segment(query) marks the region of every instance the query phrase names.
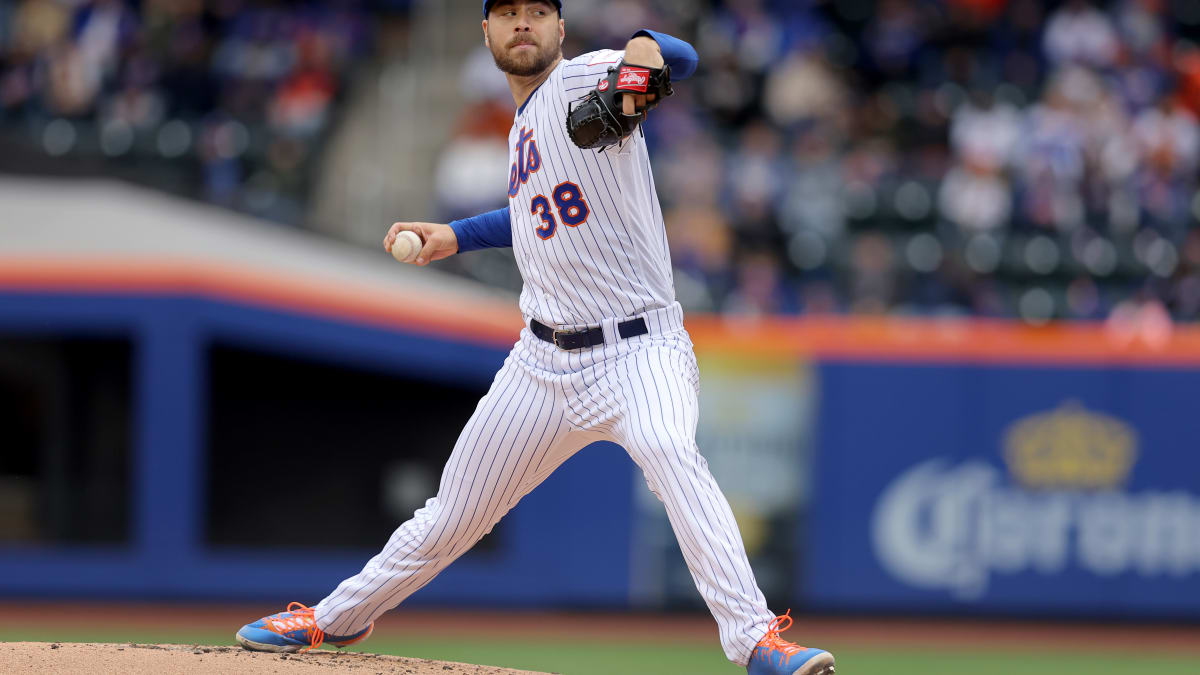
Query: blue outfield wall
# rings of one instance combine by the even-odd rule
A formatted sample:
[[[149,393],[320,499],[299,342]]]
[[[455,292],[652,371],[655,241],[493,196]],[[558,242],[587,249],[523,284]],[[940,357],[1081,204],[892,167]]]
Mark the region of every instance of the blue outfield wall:
[[[1200,369],[1103,364],[1072,366],[901,361],[826,356],[815,361],[813,430],[797,449],[811,494],[797,499],[796,595],[791,606],[814,610],[1200,618]],[[0,293],[0,335],[128,337],[132,341],[135,425],[130,543],[119,547],[0,546],[0,594],[25,597],[260,598],[314,602],[362,565],[376,550],[298,551],[209,548],[204,544],[207,346],[215,341],[286,355],[486,388],[506,355],[501,347],[393,327],[384,327],[190,295]],[[468,553],[407,602],[414,604],[629,607],[635,590],[637,501],[644,488],[635,466],[618,446],[601,443],[584,449],[510,512],[494,548]],[[270,527],[304,527],[303,523],[270,523]]]
[[[815,606],[840,609],[1094,616],[1200,617],[1200,370],[1138,367],[1050,367],[827,362],[820,366],[821,394],[810,551],[802,569],[804,598]]]
[[[316,602],[342,579],[357,572],[376,550],[338,552],[207,549],[202,542],[205,469],[202,445],[206,395],[206,346],[214,340],[276,353],[487,388],[507,350],[416,332],[407,332],[197,297],[28,294],[0,294],[0,335],[126,337],[134,344],[135,423],[131,543],[117,547],[0,545],[0,594],[22,597],[127,597],[288,598]],[[414,604],[454,603],[549,606],[566,601],[595,606],[625,606],[628,595],[634,465],[617,445],[598,442],[580,452],[506,516],[506,535],[493,550],[465,556],[409,601]],[[304,527],[304,523],[268,522],[267,527]]]

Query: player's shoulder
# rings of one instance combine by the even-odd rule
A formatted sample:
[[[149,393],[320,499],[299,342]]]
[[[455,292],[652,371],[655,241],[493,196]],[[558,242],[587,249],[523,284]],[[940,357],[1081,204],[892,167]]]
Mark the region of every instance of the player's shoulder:
[[[564,67],[573,71],[604,70],[620,61],[624,54],[623,50],[604,49],[583,54],[566,61]]]

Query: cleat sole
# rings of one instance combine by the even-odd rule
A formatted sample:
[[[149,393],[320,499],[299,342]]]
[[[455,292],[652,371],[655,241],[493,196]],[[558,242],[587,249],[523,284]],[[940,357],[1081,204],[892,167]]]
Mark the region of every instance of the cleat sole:
[[[280,653],[292,653],[300,651],[304,647],[297,645],[279,645],[257,642],[246,638],[239,634],[234,637],[246,650],[254,651]]]
[[[823,654],[816,657],[799,670],[795,671],[794,675],[836,675],[834,660],[832,654]]]

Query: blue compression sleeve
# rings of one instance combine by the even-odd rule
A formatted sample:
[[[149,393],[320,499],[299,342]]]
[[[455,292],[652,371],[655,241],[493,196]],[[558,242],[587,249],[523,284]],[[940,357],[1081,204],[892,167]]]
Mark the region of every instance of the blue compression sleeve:
[[[509,207],[506,207],[467,218],[453,221],[449,224],[456,234],[459,253],[488,248],[512,247],[512,234]]]
[[[655,40],[658,44],[665,62],[670,65],[672,81],[679,81],[687,78],[695,72],[698,62],[698,55],[694,48],[687,42],[666,34],[644,28],[636,33],[631,37],[648,36]]]

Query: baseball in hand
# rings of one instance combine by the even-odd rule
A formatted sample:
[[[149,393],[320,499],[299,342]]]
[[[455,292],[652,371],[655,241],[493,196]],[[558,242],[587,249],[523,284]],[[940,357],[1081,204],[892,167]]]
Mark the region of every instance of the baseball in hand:
[[[419,235],[412,231],[406,230],[397,234],[391,248],[391,253],[396,260],[403,263],[409,263],[414,261],[422,247],[423,243]]]

